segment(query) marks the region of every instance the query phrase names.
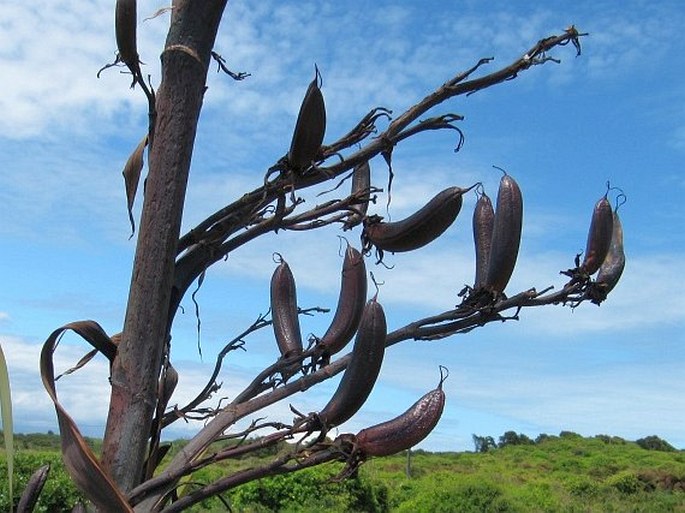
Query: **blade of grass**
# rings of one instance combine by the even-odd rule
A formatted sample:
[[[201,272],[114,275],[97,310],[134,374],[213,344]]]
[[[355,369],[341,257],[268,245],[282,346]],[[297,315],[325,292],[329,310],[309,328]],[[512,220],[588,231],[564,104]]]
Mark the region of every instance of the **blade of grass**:
[[[0,406],[1,414],[7,465],[8,483],[8,487],[10,503],[10,512],[12,511],[13,499],[13,475],[14,453],[13,432],[12,409],[10,385],[8,368],[4,354],[0,345]]]

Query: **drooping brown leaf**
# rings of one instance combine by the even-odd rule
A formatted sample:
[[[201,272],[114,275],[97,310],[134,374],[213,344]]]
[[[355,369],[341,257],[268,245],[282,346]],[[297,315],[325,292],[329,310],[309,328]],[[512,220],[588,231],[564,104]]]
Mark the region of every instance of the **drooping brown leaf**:
[[[132,153],[127,161],[123,171],[126,192],[128,213],[132,231],[131,238],[135,232],[135,223],[132,211],[141,173],[144,163],[144,150],[148,143],[148,134],[146,134]]]
[[[58,400],[55,382],[53,356],[62,334],[69,330],[73,331],[102,352],[111,360],[116,352],[116,347],[100,326],[93,321],[81,321],[68,324],[54,331],[48,338],[42,348],[40,362],[41,377],[44,385],[55,406],[60,431],[62,456],[67,470],[78,489],[90,500],[101,513],[110,513],[133,512],[123,495],[105,472],[79,430],[76,424]]]

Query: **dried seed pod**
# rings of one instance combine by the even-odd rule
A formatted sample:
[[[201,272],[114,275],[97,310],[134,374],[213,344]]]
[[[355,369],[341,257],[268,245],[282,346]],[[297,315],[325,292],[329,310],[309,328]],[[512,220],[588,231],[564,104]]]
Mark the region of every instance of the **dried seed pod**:
[[[445,189],[432,198],[426,205],[410,216],[402,220],[394,222],[382,222],[378,216],[366,218],[362,237],[366,252],[373,246],[382,251],[401,252],[414,250],[426,245],[440,236],[455,220],[462,206],[462,195],[470,189],[462,189],[456,186]]]
[[[500,181],[496,203],[488,267],[485,282],[485,286],[496,293],[502,293],[506,287],[513,273],[517,258],[520,244],[522,228],[523,204],[521,191],[515,180],[509,174],[504,174]]]
[[[369,396],[379,374],[383,358],[387,331],[386,319],[382,306],[374,298],[366,303],[356,338],[350,361],[336,390],[327,404],[318,414],[318,418],[323,427],[327,429],[341,424],[353,416],[361,407]]]
[[[356,166],[353,170],[351,192],[352,195],[361,195],[370,190],[371,183],[370,181],[371,177],[369,161],[366,161]],[[362,201],[355,205],[356,212],[349,215],[343,226],[343,230],[349,230],[361,224],[368,210],[368,201]]]
[[[585,252],[584,259],[579,269],[588,275],[594,274],[601,266],[608,252],[612,240],[613,218],[613,213],[611,205],[608,200],[605,194],[594,206]]]
[[[494,224],[494,209],[490,198],[483,192],[477,200],[473,216],[473,234],[475,250],[476,268],[475,272],[474,289],[478,288],[483,286],[487,275]]]
[[[357,449],[364,457],[392,455],[412,447],[427,437],[437,424],[443,412],[445,403],[445,396],[442,386],[445,378],[442,378],[437,388],[427,393],[402,414],[395,418],[377,425],[362,430],[356,435]]]
[[[348,244],[346,249],[342,272],[340,294],[334,317],[327,331],[319,341],[320,346],[327,357],[341,351],[353,337],[359,326],[366,302],[367,286],[366,268],[362,254],[356,249]]]
[[[324,99],[319,86],[320,74],[316,67],[314,80],[309,85],[300,108],[287,158],[289,163],[294,169],[301,170],[308,168],[317,157],[324,138],[326,126],[326,115]]]
[[[175,368],[169,363],[165,372],[159,384],[159,395],[158,402],[165,408],[169,402],[178,383],[179,375]]]
[[[625,268],[625,257],[623,241],[623,231],[621,222],[617,212],[613,211],[612,237],[610,246],[606,256],[599,270],[596,281],[597,285],[601,286],[605,294],[608,294],[617,284]]]
[[[136,0],[116,0],[115,9],[115,30],[116,40],[120,61],[124,62],[129,68],[137,66],[139,61],[137,50],[137,36],[136,32],[137,22],[137,6]]]
[[[270,291],[271,307],[274,333],[279,350],[283,358],[287,358],[302,353],[303,349],[302,340],[299,322],[295,280],[288,264],[282,258],[272,276]]]
[[[33,512],[49,474],[51,465],[47,464],[42,466],[32,474],[28,481],[20,498],[16,511],[18,513],[29,513]]]

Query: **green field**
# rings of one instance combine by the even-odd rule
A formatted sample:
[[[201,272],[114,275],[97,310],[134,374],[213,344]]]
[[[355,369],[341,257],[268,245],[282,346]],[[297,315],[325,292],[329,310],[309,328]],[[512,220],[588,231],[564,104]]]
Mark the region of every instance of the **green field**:
[[[685,451],[678,451],[656,436],[632,442],[604,435],[588,438],[566,432],[558,436],[542,435],[533,441],[524,436],[509,432],[479,452],[431,453],[420,451],[384,458],[368,461],[355,477],[340,483],[330,481],[342,468],[338,463],[250,483],[223,496],[234,512],[259,513],[273,511],[299,513],[324,511],[337,512],[349,511],[426,513],[455,512],[473,513],[540,512],[579,513],[642,512],[646,513],[685,512]],[[31,472],[47,461],[52,465],[51,474],[36,511],[47,512],[69,511],[79,497],[65,474],[57,448],[59,443],[56,435],[17,435],[16,489],[21,490]],[[193,475],[189,487],[226,474],[233,469],[258,464],[260,459],[250,457],[199,471]],[[0,511],[9,511],[4,463],[0,468]],[[213,499],[191,511],[227,511],[226,506],[218,499]],[[100,442],[93,440],[92,444],[97,451]],[[266,452],[259,457],[270,458]]]

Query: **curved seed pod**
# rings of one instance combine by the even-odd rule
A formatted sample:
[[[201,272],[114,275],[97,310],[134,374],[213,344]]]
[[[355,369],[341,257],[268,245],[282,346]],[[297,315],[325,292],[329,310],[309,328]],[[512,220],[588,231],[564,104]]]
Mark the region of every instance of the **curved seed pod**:
[[[115,11],[115,29],[116,41],[120,60],[126,64],[130,68],[138,65],[139,58],[137,51],[136,31],[137,19],[137,15],[136,0],[116,0]]]
[[[379,374],[384,354],[387,326],[383,308],[375,298],[366,303],[352,353],[351,359],[335,392],[327,404],[318,414],[319,421],[327,429],[341,424],[353,416],[361,407],[369,396]]]
[[[383,251],[399,252],[410,251],[421,247],[431,242],[441,235],[455,220],[462,206],[462,195],[470,189],[462,189],[456,186],[445,189],[432,198],[426,205],[410,216],[402,220],[394,222],[382,222],[376,215],[366,219],[363,236],[365,247],[372,245]]]
[[[274,334],[280,352],[283,358],[287,358],[302,353],[303,348],[299,322],[295,280],[289,266],[285,261],[281,260],[273,274],[271,280],[270,295]]]
[[[287,158],[291,166],[296,169],[301,170],[308,168],[316,158],[322,144],[325,133],[326,123],[326,115],[324,99],[319,86],[320,72],[315,67],[315,77],[308,87],[301,105]]]
[[[623,231],[621,222],[617,212],[613,211],[613,223],[611,243],[607,254],[600,268],[596,281],[597,285],[601,285],[606,295],[616,286],[625,268],[625,257],[623,241]]]
[[[351,195],[362,194],[366,191],[369,191],[371,183],[370,181],[371,175],[369,162],[366,161],[356,166],[353,170],[351,191]],[[356,212],[349,215],[343,226],[343,230],[349,230],[362,223],[363,219],[366,215],[368,208],[368,201],[362,201],[355,205]]]
[[[475,250],[476,266],[474,288],[478,288],[483,286],[487,275],[494,224],[494,209],[490,199],[484,192],[478,199],[474,210],[473,219],[473,234]]]
[[[594,274],[601,266],[608,252],[612,240],[613,218],[613,212],[606,195],[596,202],[591,220],[583,263],[580,265],[580,270],[589,275]]]
[[[345,255],[343,266],[339,298],[335,314],[330,326],[319,342],[320,346],[328,356],[332,355],[342,350],[353,337],[359,326],[366,302],[367,287],[366,268],[362,254],[356,249],[348,244]]]
[[[515,180],[510,175],[505,174],[500,181],[496,203],[489,260],[485,283],[486,287],[497,293],[502,293],[506,287],[513,273],[517,258],[520,244],[522,228],[523,204],[521,191]]]
[[[50,465],[48,464],[42,466],[32,474],[28,481],[17,506],[16,513],[32,513],[42,491],[49,474],[50,469]]]
[[[178,383],[179,375],[175,368],[169,363],[162,379],[159,385],[159,396],[158,400],[164,409],[169,402]]]
[[[445,394],[442,388],[444,378],[442,378],[437,388],[427,393],[402,414],[395,418],[385,422],[362,430],[356,435],[357,449],[366,457],[391,455],[411,448],[428,436],[437,424],[442,414],[445,403]]]

